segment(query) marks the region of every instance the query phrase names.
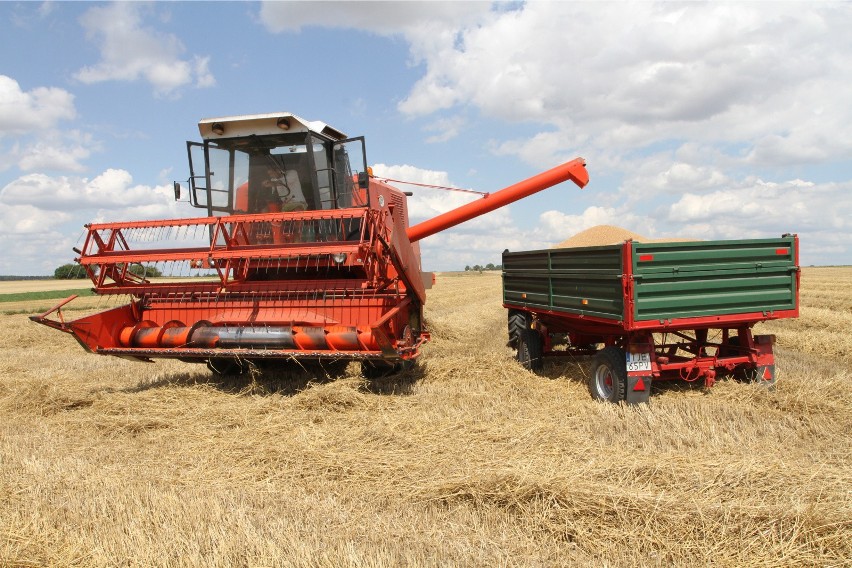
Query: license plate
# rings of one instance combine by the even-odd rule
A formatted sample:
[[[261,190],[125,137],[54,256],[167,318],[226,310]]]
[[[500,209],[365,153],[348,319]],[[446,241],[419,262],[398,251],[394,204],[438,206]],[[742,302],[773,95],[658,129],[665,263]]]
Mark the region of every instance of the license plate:
[[[637,371],[651,371],[651,361],[649,353],[636,353],[626,352],[626,369],[628,372]]]

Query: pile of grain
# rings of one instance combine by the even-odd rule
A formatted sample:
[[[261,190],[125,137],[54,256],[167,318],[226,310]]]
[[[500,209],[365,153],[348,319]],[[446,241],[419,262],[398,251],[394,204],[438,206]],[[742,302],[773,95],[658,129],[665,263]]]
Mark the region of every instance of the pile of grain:
[[[652,239],[620,227],[609,225],[598,225],[585,230],[578,233],[556,245],[552,248],[561,248],[595,246],[601,246],[619,244],[630,239],[634,241],[647,243],[666,242],[691,241],[696,239],[683,238],[679,237],[673,238]]]
[[[617,244],[629,239],[641,242],[649,242],[650,239],[638,234],[616,226],[608,225],[598,225],[585,230],[554,246],[554,248],[561,248],[591,246],[599,246]]]

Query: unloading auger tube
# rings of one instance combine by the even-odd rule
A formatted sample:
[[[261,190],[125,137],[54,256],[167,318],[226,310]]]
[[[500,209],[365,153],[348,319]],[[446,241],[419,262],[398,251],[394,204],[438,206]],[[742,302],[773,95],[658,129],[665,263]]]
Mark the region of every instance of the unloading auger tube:
[[[95,284],[93,290],[102,297],[130,296],[129,303],[69,321],[61,310],[74,296],[31,320],[72,334],[88,352],[142,360],[169,358],[212,364],[240,360],[362,360],[389,367],[416,358],[429,336],[422,323],[423,305],[434,275],[421,270],[419,240],[569,179],[583,188],[589,180],[583,160],[578,158],[410,228],[405,193],[383,181],[367,175],[366,167],[351,166],[352,175],[317,177],[343,164],[340,146],[354,141],[363,146],[363,139],[346,139],[343,134],[319,122],[308,122],[287,113],[205,120],[198,124],[204,138],[205,175],[192,182],[190,203],[207,209],[208,216],[184,219],[89,224],[77,261]],[[286,168],[297,170],[294,136],[307,136],[315,153],[318,139],[327,142],[329,169],[313,162],[312,178],[302,169],[288,178],[290,185],[300,180],[307,207],[288,211],[286,202],[257,212],[242,213],[243,204],[257,202],[251,195],[254,170],[249,170],[248,181],[236,188],[234,171],[224,173],[232,183],[227,206],[214,208],[203,197],[215,198],[213,168],[205,161],[221,148],[237,154],[249,143],[279,141],[284,151],[263,155],[262,170],[275,163],[283,180]],[[151,279],[137,273],[150,268],[181,278]],[[349,150],[346,167],[363,153]],[[322,179],[333,179],[332,188],[322,189]],[[251,165],[258,149],[244,158]],[[239,164],[238,158],[222,163]]]
[[[578,158],[505,188],[493,194],[488,194],[481,199],[467,204],[418,224],[408,229],[407,234],[410,241],[415,242],[478,216],[480,216],[564,181],[571,180],[581,188],[585,187],[589,180],[589,174],[585,167],[585,162],[582,158]]]

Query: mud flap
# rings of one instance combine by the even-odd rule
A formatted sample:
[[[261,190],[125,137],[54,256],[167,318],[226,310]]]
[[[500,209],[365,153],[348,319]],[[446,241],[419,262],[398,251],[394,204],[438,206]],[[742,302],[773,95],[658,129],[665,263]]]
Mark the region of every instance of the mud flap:
[[[755,368],[748,377],[751,382],[768,387],[774,387],[777,379],[776,369],[774,364],[768,365],[760,365]]]
[[[635,404],[648,403],[650,397],[652,376],[645,376],[628,374],[627,381],[627,385],[625,401],[629,404]]]

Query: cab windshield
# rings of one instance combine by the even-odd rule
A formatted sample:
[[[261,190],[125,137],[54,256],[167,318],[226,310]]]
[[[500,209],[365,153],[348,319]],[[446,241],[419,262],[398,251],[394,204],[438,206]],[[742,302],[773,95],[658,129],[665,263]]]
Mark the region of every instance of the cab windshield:
[[[255,136],[207,141],[203,144],[188,143],[192,176],[191,190],[193,205],[209,209],[209,214],[260,213],[284,211],[325,210],[363,206],[367,203],[365,190],[359,189],[358,176],[366,170],[363,138],[338,141],[325,140],[311,133],[294,133],[272,136]]]

